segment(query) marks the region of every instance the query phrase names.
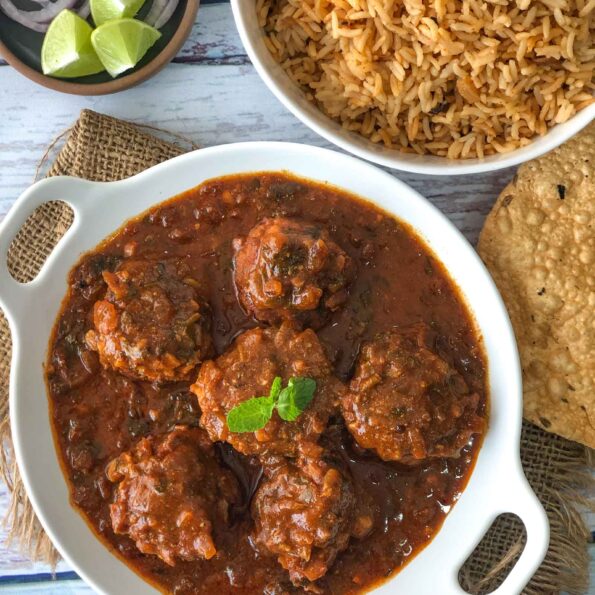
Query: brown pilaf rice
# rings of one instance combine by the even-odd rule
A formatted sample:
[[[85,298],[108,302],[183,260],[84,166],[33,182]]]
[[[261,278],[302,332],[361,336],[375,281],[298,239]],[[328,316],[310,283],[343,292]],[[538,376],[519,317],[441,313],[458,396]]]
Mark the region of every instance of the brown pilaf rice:
[[[324,113],[371,140],[403,151],[459,158],[469,158],[509,151],[528,144],[533,136],[544,134],[550,126],[563,122],[594,101],[595,29],[595,0],[255,0],[267,47],[289,76]]]

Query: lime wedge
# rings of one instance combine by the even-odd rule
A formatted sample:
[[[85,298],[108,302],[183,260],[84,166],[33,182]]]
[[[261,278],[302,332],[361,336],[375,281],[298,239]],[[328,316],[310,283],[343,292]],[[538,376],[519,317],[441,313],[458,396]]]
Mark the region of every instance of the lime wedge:
[[[70,10],[63,10],[52,21],[44,38],[41,53],[41,62],[43,73],[54,77],[63,78],[79,77],[93,74],[106,70],[92,47],[91,40],[92,27],[84,20]]]
[[[92,17],[96,26],[99,26],[109,21],[124,18],[131,18],[135,16],[145,2],[145,0],[91,0],[90,4]]]
[[[101,61],[111,76],[115,77],[136,65],[142,58],[153,44],[161,37],[161,33],[154,28],[139,20],[124,18],[126,19],[113,20],[103,24],[93,31],[91,37],[92,44]]]

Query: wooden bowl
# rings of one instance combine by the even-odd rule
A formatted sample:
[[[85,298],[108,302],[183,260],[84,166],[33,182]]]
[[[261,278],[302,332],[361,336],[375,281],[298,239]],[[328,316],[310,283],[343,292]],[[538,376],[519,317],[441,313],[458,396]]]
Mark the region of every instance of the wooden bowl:
[[[32,31],[16,23],[0,12],[0,55],[13,67],[28,78],[45,87],[61,92],[79,95],[100,95],[114,93],[133,87],[154,75],[173,59],[189,35],[196,18],[199,6],[199,0],[181,0],[174,14],[167,24],[159,30],[163,35],[149,50],[135,68],[114,79],[106,72],[72,79],[59,79],[44,75],[41,68],[41,50],[44,34]],[[150,8],[151,2],[147,1],[138,15],[141,20]]]

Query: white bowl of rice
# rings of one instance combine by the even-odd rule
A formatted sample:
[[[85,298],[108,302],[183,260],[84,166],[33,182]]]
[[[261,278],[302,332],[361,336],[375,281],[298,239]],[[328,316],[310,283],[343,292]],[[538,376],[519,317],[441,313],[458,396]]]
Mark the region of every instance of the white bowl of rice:
[[[515,165],[541,155],[570,138],[595,118],[595,0],[231,0],[235,20],[243,43],[257,71],[278,99],[299,119],[323,137],[345,150],[386,167],[424,174],[445,175],[485,172]]]

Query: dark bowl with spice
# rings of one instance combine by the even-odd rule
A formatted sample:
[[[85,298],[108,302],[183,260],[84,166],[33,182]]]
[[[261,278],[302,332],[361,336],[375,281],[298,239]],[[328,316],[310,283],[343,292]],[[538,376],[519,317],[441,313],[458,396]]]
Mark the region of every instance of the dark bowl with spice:
[[[147,80],[167,65],[177,54],[190,34],[195,23],[200,0],[180,0],[167,22],[159,29],[161,36],[135,67],[115,78],[104,72],[83,77],[69,79],[57,78],[44,75],[41,66],[41,50],[45,33],[33,30],[13,20],[0,7],[0,56],[23,75],[36,83],[53,90],[78,95],[99,95],[110,94],[130,88]],[[37,7],[31,0],[2,0],[11,4],[21,11],[28,11]],[[147,0],[136,17],[141,20],[149,15],[154,0]],[[84,16],[90,20],[87,9],[83,3],[79,8]]]

